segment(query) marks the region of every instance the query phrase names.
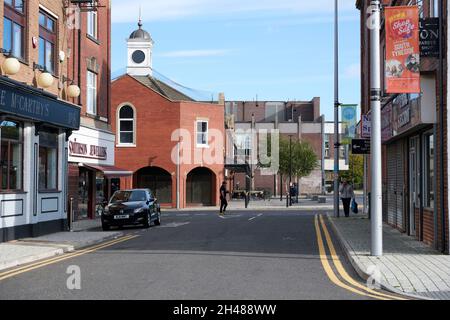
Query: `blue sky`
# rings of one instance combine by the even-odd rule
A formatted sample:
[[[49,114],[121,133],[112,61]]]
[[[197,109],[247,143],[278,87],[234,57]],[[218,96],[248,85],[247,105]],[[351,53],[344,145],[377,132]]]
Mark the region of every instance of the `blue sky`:
[[[170,79],[187,87],[198,90],[200,95],[205,97],[224,92],[227,100],[255,100],[257,95],[259,100],[309,100],[318,95],[322,100],[322,111],[328,121],[333,119],[334,88],[333,83],[333,0],[125,0],[112,0],[112,47],[112,75],[123,73],[126,66],[126,40],[131,32],[136,29],[140,5],[145,29],[150,32],[155,42],[153,68]],[[359,48],[359,12],[355,7],[355,0],[340,0],[340,94],[342,103],[360,103],[359,71],[360,67]]]

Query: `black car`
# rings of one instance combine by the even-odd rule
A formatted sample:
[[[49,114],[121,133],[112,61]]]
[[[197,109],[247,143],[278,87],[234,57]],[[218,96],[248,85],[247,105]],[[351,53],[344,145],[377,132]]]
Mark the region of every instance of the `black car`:
[[[136,189],[132,190],[116,191],[109,202],[104,209],[101,216],[103,230],[109,230],[111,226],[116,226],[121,227],[125,225],[133,225],[142,224],[144,227],[149,228],[151,224],[160,225],[161,223],[161,210],[157,200],[149,189]]]

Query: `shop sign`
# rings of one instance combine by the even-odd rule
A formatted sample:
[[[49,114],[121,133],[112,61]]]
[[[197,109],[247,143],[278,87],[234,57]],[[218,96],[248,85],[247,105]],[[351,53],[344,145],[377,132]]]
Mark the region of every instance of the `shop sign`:
[[[371,116],[369,115],[363,115],[362,118],[362,124],[361,137],[364,138],[370,138],[371,136]]]
[[[411,111],[409,105],[405,110],[401,111],[398,116],[398,120],[397,122],[398,124],[398,128],[401,128],[410,123],[411,117]]]
[[[39,94],[27,89],[26,87],[22,89],[19,85],[11,85],[5,81],[0,81],[0,112],[11,114],[38,122],[48,123],[60,127],[69,129],[78,130],[80,123],[80,108],[60,100],[55,99]]]
[[[107,149],[108,148],[95,145],[86,144],[77,142],[75,141],[70,141],[69,144],[69,152],[70,156],[77,157],[88,158],[102,160],[107,160]]]
[[[420,53],[421,57],[430,57],[439,58],[439,47],[440,43],[439,34],[439,18],[427,18],[425,19],[420,19]]]

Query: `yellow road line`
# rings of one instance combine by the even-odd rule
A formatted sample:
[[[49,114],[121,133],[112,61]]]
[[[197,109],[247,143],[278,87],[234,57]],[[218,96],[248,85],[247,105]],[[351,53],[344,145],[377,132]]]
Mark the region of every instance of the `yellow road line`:
[[[374,294],[385,297],[390,299],[407,300],[403,298],[391,295],[381,293],[371,289],[361,284],[356,281],[347,273],[340,260],[337,254],[333,243],[327,227],[321,214],[319,217],[322,228],[324,232],[326,241],[331,254],[331,258],[338,272],[342,277],[345,280],[350,284],[356,287],[364,290],[369,293]]]
[[[71,253],[56,257],[45,260],[11,270],[6,272],[0,273],[0,281],[4,280],[11,277],[43,267],[52,264],[56,263],[73,258],[90,253],[97,251],[103,248],[109,247],[119,243],[127,241],[137,237],[139,237],[135,235],[131,235],[100,244],[95,246]]]
[[[370,294],[363,291],[358,290],[342,282],[336,275],[331,267],[329,263],[324,244],[319,225],[318,217],[316,214],[315,219],[315,226],[317,238],[319,249],[320,259],[323,267],[327,275],[332,282],[336,285],[346,290],[356,294],[382,300],[388,300],[388,299]]]

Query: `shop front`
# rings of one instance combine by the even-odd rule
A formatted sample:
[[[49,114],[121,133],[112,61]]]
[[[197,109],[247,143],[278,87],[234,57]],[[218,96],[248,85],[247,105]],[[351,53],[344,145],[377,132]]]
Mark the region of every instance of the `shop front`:
[[[80,123],[80,108],[43,91],[5,77],[0,77],[0,138],[1,142],[0,163],[0,242],[8,241],[25,237],[32,237],[64,230],[67,223],[67,160],[68,138],[74,130],[78,130]]]
[[[436,100],[435,81],[433,77],[421,76],[422,94],[418,95],[404,94],[398,95],[386,104],[382,111],[382,138],[385,145],[384,210],[384,218],[385,222],[405,233],[432,246],[435,235],[435,208],[434,203],[436,186],[435,185],[435,157],[436,143],[435,134],[436,112]]]
[[[115,191],[120,190],[120,178],[127,177],[132,178],[133,173],[114,166],[115,135],[109,132],[91,128],[85,126],[81,126],[79,131],[74,132],[69,140],[69,195],[70,207],[73,211],[75,220],[94,219],[98,217],[102,206],[112,195]]]

